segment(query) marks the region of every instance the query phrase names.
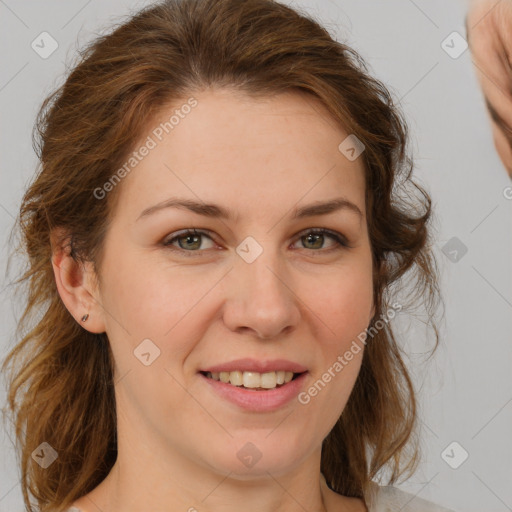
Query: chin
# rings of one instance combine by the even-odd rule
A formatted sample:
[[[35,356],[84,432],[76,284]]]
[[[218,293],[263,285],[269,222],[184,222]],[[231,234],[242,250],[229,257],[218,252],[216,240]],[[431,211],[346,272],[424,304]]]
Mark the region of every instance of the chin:
[[[266,479],[271,475],[276,477],[287,474],[301,463],[307,454],[297,450],[297,442],[284,443],[284,439],[277,437],[272,441],[266,436],[270,434],[266,431],[259,436],[252,432],[251,437],[240,436],[231,440],[230,446],[223,446],[218,454],[213,453],[208,465],[214,467],[218,472],[236,479],[248,481],[259,477]],[[270,436],[276,435],[275,431]]]

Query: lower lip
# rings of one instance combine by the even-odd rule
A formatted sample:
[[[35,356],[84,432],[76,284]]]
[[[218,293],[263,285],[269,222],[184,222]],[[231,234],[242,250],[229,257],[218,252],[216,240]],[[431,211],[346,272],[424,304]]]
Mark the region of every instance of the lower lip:
[[[308,372],[304,372],[293,380],[277,388],[271,389],[264,391],[258,391],[236,386],[209,378],[199,372],[199,374],[212,388],[217,394],[240,407],[247,410],[259,412],[270,412],[276,410],[289,402],[299,394],[304,384],[305,379]]]

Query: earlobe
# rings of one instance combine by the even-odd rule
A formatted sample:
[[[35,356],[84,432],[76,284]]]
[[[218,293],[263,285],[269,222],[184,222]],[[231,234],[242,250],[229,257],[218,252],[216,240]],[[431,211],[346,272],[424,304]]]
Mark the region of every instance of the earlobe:
[[[55,246],[52,242],[52,257],[51,261],[57,288],[62,301],[70,313],[81,326],[94,333],[101,333],[105,332],[105,328],[103,316],[103,309],[94,295],[94,290],[91,290],[91,283],[95,282],[93,274],[92,266],[90,262],[82,263],[76,260],[72,257],[69,245],[60,244]]]

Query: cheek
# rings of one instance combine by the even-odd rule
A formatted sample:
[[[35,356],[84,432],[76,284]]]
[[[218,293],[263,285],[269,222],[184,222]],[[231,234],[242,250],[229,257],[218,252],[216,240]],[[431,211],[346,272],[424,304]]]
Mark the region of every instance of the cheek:
[[[325,437],[338,419],[346,405],[359,373],[365,346],[358,337],[368,329],[373,301],[373,296],[371,268],[359,269],[352,267],[348,271],[340,274],[325,284],[323,294],[319,289],[314,297],[314,309],[320,320],[314,320],[318,330],[315,334],[319,355],[310,385],[300,397],[301,403],[308,403],[318,414],[313,415],[319,418],[316,427]]]
[[[327,344],[337,348],[348,343],[362,331],[366,329],[370,319],[373,302],[373,285],[371,265],[360,265],[348,267],[317,282],[317,286],[312,286],[308,284],[304,302],[310,307],[322,322],[314,322],[322,330],[322,334],[318,333],[318,339],[324,339]]]
[[[213,276],[199,276],[172,266],[161,258],[138,255],[135,251],[132,255],[125,255],[117,259],[111,258],[106,267],[105,287],[108,291],[108,295],[104,297],[105,306],[115,319],[120,324],[135,338],[153,337],[160,339],[185,317],[194,314],[194,307],[215,281]],[[106,319],[112,326],[112,319]]]

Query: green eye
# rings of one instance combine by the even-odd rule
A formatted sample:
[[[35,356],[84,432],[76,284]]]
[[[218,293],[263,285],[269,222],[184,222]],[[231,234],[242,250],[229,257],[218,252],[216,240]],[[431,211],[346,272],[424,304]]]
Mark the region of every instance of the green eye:
[[[184,252],[197,252],[201,247],[201,238],[206,237],[211,240],[212,240],[207,232],[193,229],[194,230],[186,230],[178,233],[174,236],[164,242],[164,246]],[[175,242],[178,242],[178,247],[173,246]]]
[[[300,233],[298,240],[302,241],[303,247],[309,251],[323,253],[350,247],[346,238],[340,233],[322,228],[315,228],[306,230]],[[212,249],[213,245],[209,247],[201,249],[204,236],[213,243],[213,239],[209,231],[192,229],[187,229],[176,233],[170,238],[166,239],[163,243],[164,246],[172,250],[187,256],[200,256],[207,249]],[[334,247],[326,249],[323,247],[326,237],[334,241]],[[306,248],[307,243],[312,245]]]
[[[307,241],[304,243],[311,243],[315,246],[311,247],[305,247],[308,249],[321,249],[324,241],[326,237],[332,239],[339,248],[339,246],[348,247],[348,243],[344,237],[338,233],[329,230],[323,229],[310,229],[299,239]]]

